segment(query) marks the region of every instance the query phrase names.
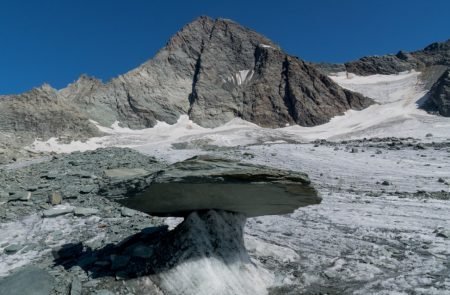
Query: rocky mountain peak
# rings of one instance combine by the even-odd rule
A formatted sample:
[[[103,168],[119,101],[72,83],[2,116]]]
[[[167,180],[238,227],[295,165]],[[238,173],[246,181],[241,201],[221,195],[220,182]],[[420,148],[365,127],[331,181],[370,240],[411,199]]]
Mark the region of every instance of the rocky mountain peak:
[[[48,92],[53,93],[51,92],[56,92],[56,88],[55,90],[50,84],[46,83],[45,83],[40,86],[36,88],[39,91]]]
[[[70,84],[65,88],[60,90],[59,93],[60,96],[70,99],[82,96],[86,96],[86,95],[99,87],[104,84],[100,80],[94,77],[89,76],[83,73],[76,81]]]
[[[202,45],[205,39],[208,39],[216,21],[208,17],[202,16],[184,26],[181,30],[171,37],[164,48],[160,50],[155,59],[162,58],[168,58],[170,63],[171,61],[176,62],[177,55],[185,55],[191,58],[197,58],[201,51]]]
[[[237,117],[267,127],[283,127],[289,124],[299,124],[305,126],[310,126],[324,123],[349,109],[362,109],[371,104],[372,100],[361,95],[342,89],[313,66],[284,52],[279,46],[264,36],[229,19],[214,19],[203,16],[186,25],[168,41],[155,57],[136,68],[106,83],[83,74],[78,80],[59,91],[46,87],[38,93],[27,94],[30,101],[37,100],[47,103],[48,107],[40,106],[43,119],[46,111],[55,111],[51,101],[56,99],[62,103],[58,113],[67,112],[71,114],[70,118],[80,126],[79,122],[91,119],[105,126],[109,126],[116,121],[129,128],[140,128],[153,127],[159,120],[173,125],[181,115],[189,115],[194,122],[205,127],[217,127]],[[71,133],[70,121],[66,120],[67,133],[60,128],[48,126],[47,130],[58,130],[59,134]],[[15,116],[6,116],[10,125],[16,126],[16,121],[21,119]],[[91,125],[84,134],[97,134]],[[39,121],[39,116],[33,119],[33,124]],[[47,138],[53,132],[43,132]]]
[[[231,20],[221,18],[215,19],[205,16],[201,16],[185,26],[171,38],[163,49],[159,53],[156,58],[161,57],[166,58],[171,62],[177,62],[177,57],[186,56],[197,60],[202,53],[202,51],[209,43],[218,41],[223,42],[223,47],[226,48],[232,46],[236,51],[245,46],[245,43],[250,43],[254,46],[261,44],[267,44],[274,47],[278,47],[267,38],[247,28],[246,28]]]
[[[450,50],[450,39],[446,40],[448,41],[440,42],[435,42],[427,46],[422,50],[424,51],[445,51]]]
[[[28,94],[28,96],[33,96],[35,95],[40,97],[44,97],[55,98],[57,95],[57,90],[47,83],[45,83],[40,86],[36,87],[25,93],[23,94]]]
[[[262,35],[227,20],[217,20],[212,31],[209,39],[204,41],[202,51],[197,63],[192,93],[190,97],[191,105],[188,113],[194,121],[204,126],[215,127],[234,118],[239,117],[266,127],[281,127],[287,124],[297,124],[308,126],[326,122],[333,116],[349,108],[361,109],[371,103],[369,99],[359,98],[351,102],[358,100],[361,104],[348,104],[342,92],[335,92],[330,96],[328,87],[320,88],[323,84],[312,82],[316,80],[320,81],[327,78],[317,71],[313,70],[313,66],[308,66],[302,61],[283,52],[280,47]],[[288,71],[289,65],[297,71]],[[331,80],[326,84],[335,85]],[[301,79],[293,78],[301,75]],[[297,95],[291,93],[296,91]]]
[[[96,78],[92,76],[90,76],[86,74],[83,74],[77,79],[76,83],[79,84],[101,84],[102,82],[101,80]]]

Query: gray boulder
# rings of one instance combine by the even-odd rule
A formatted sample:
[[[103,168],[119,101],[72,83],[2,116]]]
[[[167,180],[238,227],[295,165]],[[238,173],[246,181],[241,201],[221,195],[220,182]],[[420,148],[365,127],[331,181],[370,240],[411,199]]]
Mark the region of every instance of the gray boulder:
[[[54,281],[53,277],[49,275],[46,271],[33,266],[29,266],[1,280],[0,281],[0,294],[11,295],[49,295],[53,287]]]
[[[21,250],[24,246],[16,244],[11,244],[4,248],[4,252],[7,254],[13,254]]]
[[[117,168],[113,169],[110,169],[104,170],[104,176],[111,179],[116,180],[122,180],[146,176],[150,174],[151,173],[146,170],[141,168]]]
[[[74,209],[69,207],[70,208],[55,208],[44,210],[42,213],[42,217],[47,218],[56,217],[58,216],[67,214],[75,212],[74,211]]]
[[[72,280],[71,284],[70,293],[69,295],[82,295],[82,284],[80,280],[76,277]]]
[[[48,197],[48,202],[52,205],[57,205],[61,204],[62,200],[62,194],[59,192],[53,191]]]
[[[121,196],[116,200],[127,207],[154,215],[169,216],[185,216],[194,211],[213,209],[237,212],[247,216],[285,214],[290,213],[299,207],[321,203],[321,199],[311,184],[306,174],[263,166],[247,164],[236,161],[205,156],[198,156],[193,158],[174,164],[157,173],[148,187],[138,192],[130,193]]]

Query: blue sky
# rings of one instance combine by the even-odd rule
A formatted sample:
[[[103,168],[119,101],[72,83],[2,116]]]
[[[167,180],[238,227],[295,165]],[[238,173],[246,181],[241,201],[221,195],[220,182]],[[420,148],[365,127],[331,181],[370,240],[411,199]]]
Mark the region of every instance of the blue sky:
[[[338,1],[326,0],[297,1],[273,0],[246,1],[170,0],[52,0],[0,0],[0,94],[18,93],[40,85],[45,82],[57,88],[62,88],[83,73],[94,76],[106,81],[135,67],[152,57],[182,25],[201,15],[230,18],[265,35],[277,43],[289,53],[310,61],[344,62],[368,55],[394,53],[400,49],[409,50],[419,49],[435,41],[442,41],[450,38],[450,1],[446,0],[342,0]]]

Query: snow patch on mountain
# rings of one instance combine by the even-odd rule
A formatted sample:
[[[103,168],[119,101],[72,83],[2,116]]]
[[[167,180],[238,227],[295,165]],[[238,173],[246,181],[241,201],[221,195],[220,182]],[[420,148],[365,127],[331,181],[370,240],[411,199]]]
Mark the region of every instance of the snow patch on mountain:
[[[413,71],[409,72],[405,72],[394,75],[383,75],[359,76],[351,73],[341,72],[329,77],[342,87],[357,92],[374,99],[377,103],[384,104],[402,100],[408,101],[421,98],[423,90],[419,78],[420,72]]]
[[[342,116],[337,116],[331,119],[329,123],[313,127],[293,126],[283,129],[292,133],[292,135],[298,135],[310,140],[322,139],[338,140],[377,137],[410,137],[426,139],[426,134],[431,133],[436,137],[447,138],[450,125],[450,118],[440,117],[429,114],[418,108],[419,101],[424,98],[427,92],[420,80],[420,73],[414,71],[391,75],[385,75],[359,76],[351,74],[340,73],[330,77],[341,86],[348,89],[372,98],[378,103],[360,111],[349,110]]]
[[[250,70],[246,69],[248,70],[243,70],[239,71],[233,75],[229,77],[227,77],[224,81],[225,83],[229,83],[236,86],[240,86],[247,83],[249,81],[250,81],[253,76],[254,72],[253,70]]]
[[[194,123],[185,115],[181,116],[175,124],[171,125],[164,122],[159,122],[152,128],[136,130],[120,127],[120,123],[116,122],[110,127],[106,127],[96,124],[100,131],[108,135],[101,137],[95,137],[83,142],[77,140],[67,144],[59,142],[55,137],[43,142],[37,138],[29,148],[34,151],[51,151],[62,153],[90,150],[102,147],[116,146],[134,148],[141,151],[157,150],[165,154],[170,153],[172,143],[189,142],[200,142],[207,144],[229,147],[233,146],[254,144],[266,142],[287,141],[305,142],[318,139],[341,140],[376,137],[412,137],[426,140],[447,139],[450,126],[450,118],[431,115],[418,108],[418,101],[425,97],[427,91],[419,80],[420,73],[414,71],[391,75],[376,75],[363,77],[350,74],[341,73],[330,77],[336,82],[343,87],[373,98],[379,103],[360,111],[350,110],[343,115],[334,117],[328,123],[313,127],[291,126],[275,129],[263,128],[249,122],[236,118],[217,128],[204,128]],[[236,83],[244,83],[254,74],[250,71],[241,71],[233,78]],[[433,134],[432,139],[425,136],[429,133]]]

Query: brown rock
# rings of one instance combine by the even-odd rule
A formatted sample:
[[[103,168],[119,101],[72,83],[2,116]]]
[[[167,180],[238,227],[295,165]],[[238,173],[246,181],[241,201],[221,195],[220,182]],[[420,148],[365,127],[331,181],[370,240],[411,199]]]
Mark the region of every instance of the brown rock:
[[[61,204],[62,200],[62,196],[60,192],[53,192],[49,195],[49,199],[48,202],[52,205],[56,205]]]

